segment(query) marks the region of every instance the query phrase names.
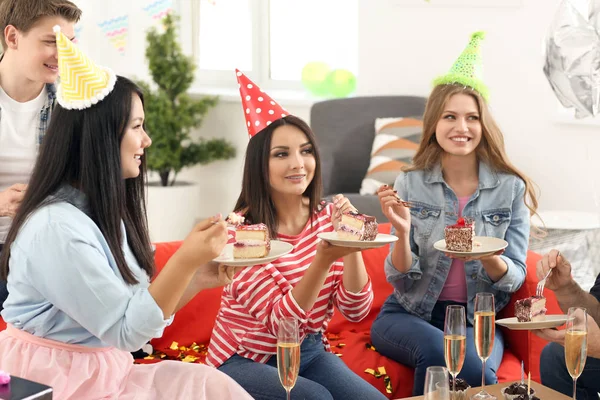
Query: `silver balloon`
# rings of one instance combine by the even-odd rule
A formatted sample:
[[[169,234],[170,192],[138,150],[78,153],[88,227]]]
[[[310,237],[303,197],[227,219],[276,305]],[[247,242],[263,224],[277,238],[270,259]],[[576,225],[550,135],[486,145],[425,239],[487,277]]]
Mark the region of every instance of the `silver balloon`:
[[[595,117],[600,109],[600,0],[587,0],[588,15],[582,15],[569,0],[563,0],[553,20],[546,38],[545,59],[544,72],[553,90],[561,104],[567,108],[575,108],[575,118]]]

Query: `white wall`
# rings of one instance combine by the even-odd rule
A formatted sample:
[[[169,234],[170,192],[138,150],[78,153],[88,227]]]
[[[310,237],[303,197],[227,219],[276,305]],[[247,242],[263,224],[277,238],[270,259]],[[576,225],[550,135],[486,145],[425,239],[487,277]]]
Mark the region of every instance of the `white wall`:
[[[523,0],[520,8],[481,8],[403,7],[400,0],[359,0],[359,71],[357,95],[398,94],[428,95],[432,78],[447,70],[466,44],[471,33],[483,29],[488,33],[484,44],[485,78],[490,88],[492,110],[505,135],[509,156],[516,165],[536,181],[541,190],[540,209],[567,209],[597,212],[593,199],[593,182],[600,187],[599,162],[589,161],[600,147],[600,126],[559,123],[557,102],[543,73],[542,44],[548,27],[560,0]],[[240,103],[233,97],[225,97],[217,107],[210,112],[197,135],[205,137],[222,137],[235,141],[239,153],[236,159],[193,168],[180,174],[180,179],[199,181],[204,194],[200,217],[229,211],[238,195],[242,175],[243,155],[247,139]],[[97,27],[92,24],[83,27],[81,45],[97,62],[111,66],[119,73],[147,77],[146,63],[143,54],[145,43],[144,32],[149,23],[141,8],[147,1],[126,2],[113,0],[102,2],[79,0],[84,10],[84,19],[96,19],[117,5],[129,7],[132,15],[128,52],[124,57],[117,54]],[[296,102],[290,103],[274,96],[293,113],[308,120],[309,105]]]
[[[557,123],[557,101],[543,73],[542,44],[560,0],[523,0],[521,8],[462,8],[408,7],[394,6],[399,0],[368,1],[360,0],[359,51],[359,94],[412,94],[425,95],[430,91],[430,80],[446,71],[466,44],[471,32],[485,30],[487,35],[483,48],[486,81],[490,89],[492,110],[505,135],[508,154],[512,161],[539,185],[541,192],[540,209],[570,209],[584,211],[597,211],[593,201],[592,180],[599,182],[600,161],[592,163],[588,156],[600,159],[597,153],[600,149],[600,127]]]

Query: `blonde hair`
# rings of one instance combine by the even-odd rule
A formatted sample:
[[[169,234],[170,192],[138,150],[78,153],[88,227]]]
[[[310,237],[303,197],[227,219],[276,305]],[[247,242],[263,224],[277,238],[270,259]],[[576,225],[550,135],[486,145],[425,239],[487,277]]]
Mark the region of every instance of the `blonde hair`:
[[[491,115],[484,99],[477,91],[465,86],[453,84],[437,85],[432,91],[427,101],[423,118],[423,133],[419,147],[413,159],[412,165],[404,169],[405,171],[424,170],[430,170],[440,162],[444,151],[436,140],[436,126],[443,113],[447,101],[456,94],[463,94],[471,96],[477,104],[482,131],[482,138],[476,150],[477,158],[486,163],[493,170],[518,176],[525,184],[525,192],[524,201],[529,210],[531,216],[537,214],[538,202],[536,192],[533,181],[520,171],[510,162],[506,153],[503,134]]]
[[[63,18],[70,22],[78,22],[81,16],[82,12],[73,2],[66,0],[0,0],[0,21],[2,49],[6,50],[7,46],[4,34],[4,29],[10,24],[20,31],[26,33],[43,17],[51,17],[58,16]]]

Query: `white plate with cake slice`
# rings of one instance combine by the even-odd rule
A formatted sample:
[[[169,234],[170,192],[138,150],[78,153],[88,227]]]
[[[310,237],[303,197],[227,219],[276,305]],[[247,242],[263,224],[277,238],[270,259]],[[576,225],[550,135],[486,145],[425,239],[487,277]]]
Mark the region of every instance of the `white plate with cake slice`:
[[[565,324],[567,320],[567,315],[545,315],[543,319],[535,321],[519,322],[516,317],[500,319],[496,321],[497,324],[503,326],[512,330],[530,330],[543,329],[554,328]]]
[[[337,246],[360,248],[362,249],[375,248],[381,247],[398,240],[398,237],[394,235],[384,234],[378,233],[374,240],[357,240],[341,239],[337,232],[322,232],[317,235],[319,238]]]
[[[289,253],[293,250],[293,245],[289,243],[277,240],[271,240],[270,243],[271,248],[269,252],[265,257],[257,258],[233,258],[233,252],[234,244],[232,243],[226,245],[220,256],[214,259],[213,261],[230,266],[241,267],[248,267],[258,265],[266,264],[276,260],[281,257]]]
[[[465,257],[472,257],[490,255],[504,249],[508,246],[508,242],[500,238],[483,236],[474,236],[472,250],[470,251],[452,251],[447,249],[445,240],[443,239],[434,243],[434,248],[443,252],[457,255],[461,255]]]

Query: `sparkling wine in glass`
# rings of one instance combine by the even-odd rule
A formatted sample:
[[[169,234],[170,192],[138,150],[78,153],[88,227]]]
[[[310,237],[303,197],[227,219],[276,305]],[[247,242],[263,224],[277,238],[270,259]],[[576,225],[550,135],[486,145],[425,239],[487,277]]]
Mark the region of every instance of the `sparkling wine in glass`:
[[[573,380],[573,400],[576,400],[576,382],[583,370],[586,362],[587,354],[587,313],[585,308],[571,307],[568,311],[568,316],[566,328],[565,345],[565,360],[567,369]]]
[[[277,345],[277,362],[279,379],[287,394],[287,400],[290,400],[291,391],[295,384],[298,376],[300,365],[300,347],[298,326],[297,319],[286,317],[280,320],[279,325]]]
[[[465,310],[463,306],[451,305],[446,308],[444,328],[444,353],[446,366],[453,379],[451,391],[455,393],[455,381],[463,366],[465,358],[466,348],[466,329]]]
[[[485,363],[491,354],[493,349],[495,334],[495,306],[493,293],[477,293],[475,301],[474,330],[475,344],[477,353],[482,362],[482,390],[471,398],[475,400],[494,400],[497,398],[485,391]]]
[[[444,367],[436,366],[431,366],[426,369],[426,374],[424,390],[424,400],[449,400],[448,370]]]

